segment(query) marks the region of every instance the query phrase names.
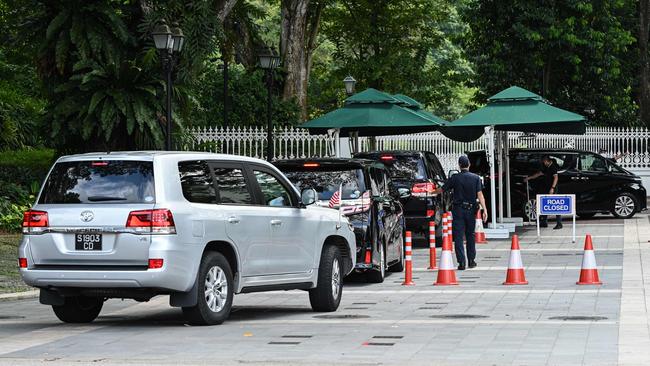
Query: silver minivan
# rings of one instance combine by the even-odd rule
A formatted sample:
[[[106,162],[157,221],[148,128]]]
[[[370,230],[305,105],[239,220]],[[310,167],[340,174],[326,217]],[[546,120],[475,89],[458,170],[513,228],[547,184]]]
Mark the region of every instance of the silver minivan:
[[[40,302],[52,306],[57,317],[65,322],[90,322],[97,317],[107,298],[129,298],[144,302],[157,295],[170,295],[170,305],[181,307],[189,322],[195,324],[218,324],[228,318],[234,293],[297,289],[308,290],[310,302],[314,311],[335,311],[338,307],[342,292],[342,280],[355,266],[355,239],[350,224],[334,210],[312,206],[316,196],[313,191],[307,190],[299,194],[282,173],[265,161],[244,157],[206,153],[144,152],[90,153],[59,158],[51,169],[34,206],[24,214],[22,240],[19,250],[20,271],[25,282],[40,289]]]

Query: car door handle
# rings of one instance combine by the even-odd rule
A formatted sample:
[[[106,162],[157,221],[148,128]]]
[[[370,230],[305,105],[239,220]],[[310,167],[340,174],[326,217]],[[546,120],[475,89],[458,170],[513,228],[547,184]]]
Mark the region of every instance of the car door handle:
[[[588,180],[591,178],[587,177],[583,177],[580,179],[584,180]]]
[[[271,220],[270,222],[272,226],[280,226],[282,223],[282,221],[280,220]]]
[[[240,218],[233,216],[227,218],[227,222],[232,224],[236,224],[240,222]]]
[[[581,178],[579,177],[571,177],[571,180],[578,180]]]

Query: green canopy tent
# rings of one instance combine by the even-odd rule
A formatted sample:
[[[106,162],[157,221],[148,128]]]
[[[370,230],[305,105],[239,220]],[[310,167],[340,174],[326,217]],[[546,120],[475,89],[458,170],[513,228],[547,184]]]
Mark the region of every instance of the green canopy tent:
[[[436,130],[445,125],[446,121],[424,110],[422,104],[405,95],[391,95],[372,88],[369,88],[346,99],[344,106],[301,125],[301,127],[309,129],[310,134],[322,134],[335,129],[340,136],[347,137],[393,135],[422,132]]]
[[[495,177],[494,167],[495,131],[498,131],[497,136],[499,142],[497,152],[499,159],[499,176],[503,175],[503,157],[508,155],[507,136],[507,131],[517,131],[531,133],[585,134],[586,121],[583,116],[552,106],[542,97],[523,88],[512,86],[490,97],[486,105],[449,124],[440,130],[444,135],[454,140],[466,142],[476,140],[485,133],[488,140],[488,150],[490,162],[490,176]],[[511,217],[510,186],[509,159],[506,158],[506,190],[508,217]],[[491,179],[492,226],[496,228],[495,183]],[[503,222],[503,184],[499,179],[500,213],[501,222]]]

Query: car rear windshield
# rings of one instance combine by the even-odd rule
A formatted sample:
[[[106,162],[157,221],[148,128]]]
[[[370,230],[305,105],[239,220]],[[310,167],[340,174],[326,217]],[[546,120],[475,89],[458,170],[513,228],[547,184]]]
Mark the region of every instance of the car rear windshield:
[[[367,188],[362,169],[353,169],[337,170],[339,169],[306,170],[293,168],[280,168],[299,191],[301,191],[306,188],[312,188],[317,191],[319,200],[329,200],[335,192],[339,190],[340,185],[342,184],[342,199],[353,199],[360,198]]]
[[[394,181],[419,181],[427,179],[426,169],[423,160],[420,156],[412,155],[381,155],[381,162],[388,167],[391,177]]]
[[[149,161],[114,161],[88,161],[62,162],[55,164],[46,182],[39,200],[40,204],[71,204],[86,203],[90,204],[117,203],[153,203],[155,199],[154,192],[153,163]]]

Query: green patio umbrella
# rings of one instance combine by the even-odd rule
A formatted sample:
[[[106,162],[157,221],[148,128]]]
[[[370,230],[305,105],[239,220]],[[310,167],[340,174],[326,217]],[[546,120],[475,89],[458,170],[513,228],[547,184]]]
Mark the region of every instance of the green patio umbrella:
[[[420,103],[409,97],[402,95],[393,96],[375,89],[369,88],[346,99],[344,106],[315,119],[304,123],[301,127],[309,129],[311,134],[322,134],[331,129],[338,129],[341,136],[348,136],[353,132],[358,132],[358,136],[374,136],[404,134],[436,130],[447,122],[424,110]]]
[[[449,124],[447,128],[442,129],[443,134],[452,139],[466,142],[478,139],[483,134],[485,126],[493,126],[496,131],[514,131],[540,133],[585,134],[585,121],[583,116],[552,106],[542,97],[525,89],[516,86],[512,86],[488,98],[488,104],[476,110]]]

